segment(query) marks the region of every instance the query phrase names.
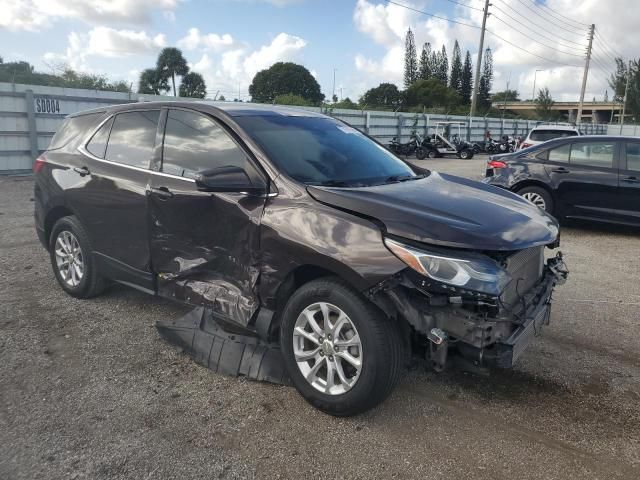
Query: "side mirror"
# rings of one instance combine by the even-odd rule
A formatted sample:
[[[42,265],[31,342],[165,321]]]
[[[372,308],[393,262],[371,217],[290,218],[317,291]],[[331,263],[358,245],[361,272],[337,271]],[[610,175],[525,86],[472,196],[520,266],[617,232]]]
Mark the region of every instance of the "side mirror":
[[[264,186],[255,186],[244,169],[234,166],[224,166],[204,171],[195,176],[195,180],[198,190],[208,192],[243,192],[253,194],[261,194],[265,192]]]

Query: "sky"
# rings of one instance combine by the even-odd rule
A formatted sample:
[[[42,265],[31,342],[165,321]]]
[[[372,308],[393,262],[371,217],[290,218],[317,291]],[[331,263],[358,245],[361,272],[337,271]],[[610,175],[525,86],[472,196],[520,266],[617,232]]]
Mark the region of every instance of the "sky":
[[[207,96],[224,95],[228,100],[239,96],[248,101],[248,87],[255,73],[278,61],[292,61],[306,66],[318,80],[325,95],[330,98],[334,90],[339,97],[357,100],[364,91],[383,82],[392,82],[402,87],[404,40],[408,27],[414,31],[419,52],[423,42],[431,42],[438,50],[444,44],[450,56],[455,40],[476,59],[484,0],[255,0],[0,0],[0,54],[5,61],[26,60],[42,71],[51,72],[66,64],[78,70],[105,75],[111,79],[132,82],[135,90],[140,70],[154,66],[159,51],[165,46],[177,46],[182,50],[192,70],[202,74],[207,84]],[[535,76],[537,89],[547,86],[554,99],[562,101],[578,100],[581,85],[589,24],[595,23],[594,57],[587,85],[586,100],[603,99],[609,74],[614,68],[614,55],[620,55],[627,59],[638,56],[640,13],[639,0],[491,0],[485,45],[493,49],[495,76],[493,90],[517,89],[522,99],[531,98]]]

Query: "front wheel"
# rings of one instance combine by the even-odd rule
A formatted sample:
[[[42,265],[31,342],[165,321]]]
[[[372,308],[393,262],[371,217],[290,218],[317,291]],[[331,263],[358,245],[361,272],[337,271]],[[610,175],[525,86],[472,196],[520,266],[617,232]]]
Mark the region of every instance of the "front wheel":
[[[434,159],[438,157],[438,152],[434,149],[429,149],[427,155],[429,159]]]
[[[390,394],[399,379],[402,365],[402,344],[397,326],[371,303],[338,278],[324,278],[305,284],[292,295],[283,311],[280,332],[280,341],[286,367],[294,385],[304,398],[315,407],[329,414],[337,416],[348,416],[361,413],[379,404]]]
[[[426,158],[427,154],[427,153],[424,148],[421,147],[416,150],[416,157],[418,160],[422,160]]]

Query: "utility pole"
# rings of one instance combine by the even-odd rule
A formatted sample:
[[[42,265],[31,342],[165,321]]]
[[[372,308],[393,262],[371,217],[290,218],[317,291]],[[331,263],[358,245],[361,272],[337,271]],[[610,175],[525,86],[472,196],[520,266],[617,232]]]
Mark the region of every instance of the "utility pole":
[[[626,106],[628,94],[631,72],[631,61],[629,61],[629,66],[628,66],[626,83],[624,96],[623,101],[623,105],[622,114],[620,118],[620,135],[622,135],[622,132],[624,123],[624,119],[626,111]]]
[[[534,74],[534,78],[532,94],[532,101],[535,102],[535,98],[536,98],[535,94],[535,90],[537,77],[537,73],[544,70],[538,69],[536,69]]]
[[[591,24],[589,31],[589,35],[588,38],[589,40],[584,71],[579,105],[576,120],[576,124],[580,124],[582,115],[584,99],[587,81],[590,62],[592,51],[592,45],[594,36],[595,28],[595,24]]]
[[[335,91],[336,73],[337,68],[334,68],[333,71],[333,84],[332,101],[335,96]]]
[[[490,5],[489,0],[485,0],[485,4],[483,12],[483,18],[480,39],[478,55],[476,65],[476,69],[474,81],[474,86],[470,111],[470,117],[474,116],[477,104],[477,99],[479,87],[480,73],[481,69],[482,57],[484,49],[484,39],[486,28],[486,24],[487,18],[489,14],[488,9]]]

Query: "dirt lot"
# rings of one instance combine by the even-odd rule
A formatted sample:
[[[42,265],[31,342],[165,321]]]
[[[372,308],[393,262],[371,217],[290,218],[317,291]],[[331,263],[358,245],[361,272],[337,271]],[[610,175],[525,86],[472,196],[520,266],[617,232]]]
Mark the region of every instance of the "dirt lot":
[[[515,370],[484,377],[452,371],[440,375],[419,368],[406,374],[394,394],[379,408],[355,419],[336,419],[313,410],[293,389],[219,376],[199,366],[161,341],[153,326],[155,319],[182,315],[186,309],[119,286],[96,299],[82,302],[65,295],[55,282],[46,254],[36,239],[32,218],[32,180],[28,178],[0,178],[0,450],[0,479],[317,478],[383,478],[530,479],[640,478],[640,232],[602,227],[570,226],[563,228],[562,247],[572,272],[568,283],[557,290],[551,324],[523,356]],[[483,169],[483,159],[469,161],[447,160],[419,162],[432,168],[477,177]]]

